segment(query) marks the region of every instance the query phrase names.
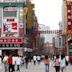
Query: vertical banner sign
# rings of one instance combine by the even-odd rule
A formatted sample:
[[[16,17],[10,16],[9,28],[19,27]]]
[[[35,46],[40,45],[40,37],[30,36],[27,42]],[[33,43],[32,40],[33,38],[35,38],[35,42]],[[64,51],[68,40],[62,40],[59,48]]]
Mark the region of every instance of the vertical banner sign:
[[[68,34],[71,29],[71,1],[67,1],[67,32]]]

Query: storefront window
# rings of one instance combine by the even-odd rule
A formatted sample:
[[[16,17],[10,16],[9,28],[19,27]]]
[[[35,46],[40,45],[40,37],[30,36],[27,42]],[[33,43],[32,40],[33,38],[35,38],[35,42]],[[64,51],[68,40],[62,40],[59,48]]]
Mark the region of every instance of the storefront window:
[[[17,12],[15,11],[4,11],[3,14],[4,17],[16,17],[17,16]]]

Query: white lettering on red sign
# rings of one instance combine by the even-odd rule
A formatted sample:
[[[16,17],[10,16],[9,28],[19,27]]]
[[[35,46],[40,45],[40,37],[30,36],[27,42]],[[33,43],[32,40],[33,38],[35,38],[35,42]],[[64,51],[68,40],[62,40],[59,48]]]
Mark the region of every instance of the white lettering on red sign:
[[[22,43],[23,42],[22,38],[0,38],[0,42],[3,43]]]

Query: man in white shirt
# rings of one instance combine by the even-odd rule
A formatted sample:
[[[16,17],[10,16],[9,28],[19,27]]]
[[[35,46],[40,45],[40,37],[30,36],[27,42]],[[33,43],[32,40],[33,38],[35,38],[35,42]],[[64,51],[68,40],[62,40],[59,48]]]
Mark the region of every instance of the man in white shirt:
[[[8,65],[7,60],[8,62],[8,56],[6,54],[3,59],[4,66],[5,70],[5,72],[8,70]]]
[[[40,65],[40,60],[41,60],[40,56],[37,56],[38,65]]]
[[[17,71],[20,71],[21,59],[20,55],[19,57],[18,55],[16,59]]]
[[[36,65],[36,63],[37,57],[35,56],[33,56],[34,65]]]
[[[16,60],[16,56],[11,57],[13,58],[12,62],[13,61],[12,63],[13,67],[13,71],[15,71]]]

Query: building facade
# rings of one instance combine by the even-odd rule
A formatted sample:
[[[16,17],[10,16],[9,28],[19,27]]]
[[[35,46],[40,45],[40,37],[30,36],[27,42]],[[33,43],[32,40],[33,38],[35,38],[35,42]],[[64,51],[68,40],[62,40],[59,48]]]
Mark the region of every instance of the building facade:
[[[62,14],[63,18],[63,22],[62,20],[64,29],[62,30],[63,32],[62,31],[63,44],[63,50],[65,51],[66,49],[66,54],[68,55],[72,55],[72,44],[71,46],[72,42],[72,0],[64,0],[63,3],[63,11],[62,9],[63,13],[63,16]]]
[[[24,45],[23,41],[23,37],[26,32],[25,33],[26,29],[26,25],[25,21],[26,21],[23,14],[23,10],[25,6],[25,1],[23,0],[0,0],[0,28],[1,32],[0,37],[0,49],[5,53],[7,49],[7,53],[10,49],[11,50],[15,51],[16,49],[17,53],[19,49],[23,49],[23,45]]]

